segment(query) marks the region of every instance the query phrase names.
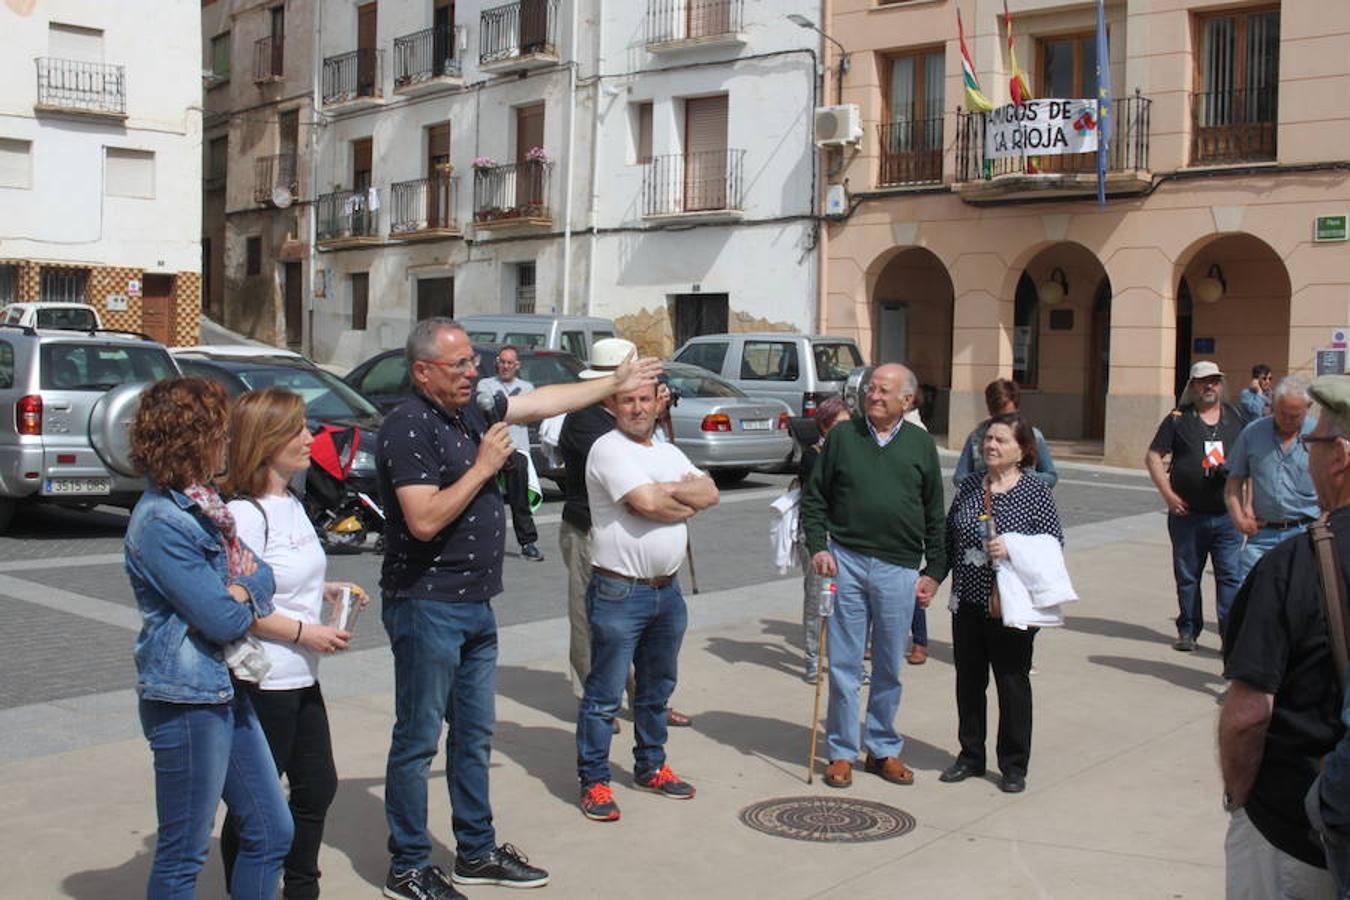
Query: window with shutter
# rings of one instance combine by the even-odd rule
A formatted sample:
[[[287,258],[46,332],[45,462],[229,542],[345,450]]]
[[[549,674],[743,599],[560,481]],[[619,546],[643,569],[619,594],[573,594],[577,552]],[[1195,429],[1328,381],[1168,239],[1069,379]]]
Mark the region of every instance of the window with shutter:
[[[0,139],[0,187],[26,189],[31,187],[31,155],[32,143],[28,140]]]
[[[1193,143],[1193,163],[1220,163],[1275,159],[1278,116],[1279,43],[1279,9],[1266,9],[1257,11],[1224,13],[1197,18],[1198,68],[1195,81],[1201,89],[1192,100]]]
[[[706,210],[726,209],[727,204],[727,177],[728,167],[727,142],[728,120],[728,98],[725,94],[711,97],[688,98],[685,104],[684,210],[688,212]]]

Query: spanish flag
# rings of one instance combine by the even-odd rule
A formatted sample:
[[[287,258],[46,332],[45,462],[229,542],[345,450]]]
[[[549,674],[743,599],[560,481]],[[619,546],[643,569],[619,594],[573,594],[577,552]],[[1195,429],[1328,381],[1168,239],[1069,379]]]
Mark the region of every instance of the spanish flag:
[[[1017,63],[1014,45],[1013,22],[1007,6],[1006,0],[1004,0],[1005,20],[1007,32],[1007,45],[1011,72],[1010,83],[1010,95],[1013,103],[1019,105],[1034,98],[1025,73]]]
[[[969,110],[976,112],[987,112],[993,110],[993,104],[983,93],[980,88],[971,56],[966,43],[960,10],[958,6],[957,11],[959,44],[960,48],[966,103]]]

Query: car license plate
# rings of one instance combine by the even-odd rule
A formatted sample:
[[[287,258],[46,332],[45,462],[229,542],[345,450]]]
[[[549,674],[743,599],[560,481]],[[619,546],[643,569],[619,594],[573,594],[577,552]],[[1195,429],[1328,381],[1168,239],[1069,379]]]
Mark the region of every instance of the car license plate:
[[[48,495],[87,494],[107,495],[111,493],[111,480],[107,478],[91,477],[87,478],[50,478],[46,479],[43,493]]]
[[[749,431],[765,431],[770,430],[772,422],[768,419],[758,419],[756,420],[742,420],[741,423],[742,430]]]

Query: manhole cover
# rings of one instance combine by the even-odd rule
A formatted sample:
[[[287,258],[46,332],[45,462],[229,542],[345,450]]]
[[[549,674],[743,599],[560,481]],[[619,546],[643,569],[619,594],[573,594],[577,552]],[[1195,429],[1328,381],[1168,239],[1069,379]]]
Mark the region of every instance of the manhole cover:
[[[916,824],[914,817],[902,810],[874,801],[813,796],[780,798],[759,802],[743,809],[739,815],[744,824],[765,834],[797,840],[817,842],[846,843],[878,841],[903,835],[913,830]]]

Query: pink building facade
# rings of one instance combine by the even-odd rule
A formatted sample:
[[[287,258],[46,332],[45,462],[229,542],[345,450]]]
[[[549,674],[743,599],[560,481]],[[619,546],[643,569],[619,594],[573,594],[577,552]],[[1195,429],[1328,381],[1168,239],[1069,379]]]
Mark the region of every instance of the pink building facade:
[[[1138,466],[1155,426],[1171,407],[1190,361],[1213,358],[1227,372],[1233,400],[1254,364],[1266,363],[1278,374],[1313,374],[1316,351],[1350,323],[1350,246],[1325,227],[1319,241],[1315,223],[1350,211],[1350,3],[1295,0],[1272,4],[1162,0],[1128,0],[1106,4],[1115,130],[1104,209],[1096,202],[1096,156],[1041,156],[1026,160],[985,159],[982,116],[966,112],[957,30],[958,6],[981,85],[994,104],[1008,103],[1010,63],[1001,0],[832,0],[826,4],[826,30],[850,52],[841,96],[861,109],[865,132],[859,145],[827,150],[834,184],[848,184],[849,212],[824,229],[821,329],[855,336],[873,361],[906,360],[931,390],[927,418],[954,448],[983,416],[983,387],[993,377],[1015,377],[1024,387],[1024,409],[1049,437],[1100,443],[1105,461]],[[1035,97],[1096,97],[1094,4],[1051,0],[1010,0],[1014,52]]]

